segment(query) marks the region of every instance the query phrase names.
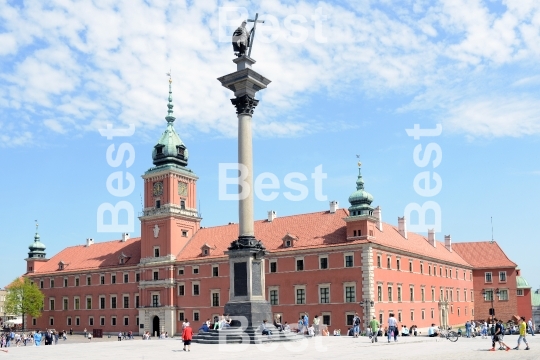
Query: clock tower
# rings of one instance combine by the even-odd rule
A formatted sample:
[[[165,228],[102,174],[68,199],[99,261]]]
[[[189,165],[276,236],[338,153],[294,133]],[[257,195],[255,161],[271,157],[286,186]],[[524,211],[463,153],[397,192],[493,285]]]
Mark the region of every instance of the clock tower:
[[[139,218],[141,222],[141,258],[139,266],[141,270],[141,280],[139,284],[141,299],[139,314],[142,327],[153,334],[166,331],[171,334],[176,333],[175,306],[175,270],[174,265],[177,255],[200,227],[200,219],[196,206],[196,187],[197,175],[187,168],[188,160],[188,150],[173,127],[174,122],[171,84],[173,80],[169,79],[169,88],[167,127],[153,150],[152,155],[154,167],[150,168],[142,177],[144,181],[144,209]]]

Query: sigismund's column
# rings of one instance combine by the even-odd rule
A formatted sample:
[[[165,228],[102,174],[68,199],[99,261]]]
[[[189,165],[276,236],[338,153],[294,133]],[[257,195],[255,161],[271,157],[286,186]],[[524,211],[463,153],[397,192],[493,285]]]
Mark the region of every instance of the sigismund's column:
[[[239,230],[238,239],[233,241],[227,251],[230,265],[230,300],[225,306],[225,313],[230,314],[233,319],[238,319],[242,316],[247,322],[247,332],[251,332],[259,326],[265,318],[269,324],[273,323],[271,306],[265,297],[264,264],[263,258],[266,254],[266,250],[262,242],[256,239],[254,231],[253,191],[253,160],[251,123],[254,110],[259,100],[255,100],[255,95],[258,91],[266,88],[270,80],[256,72],[251,67],[256,61],[246,56],[242,56],[232,61],[237,64],[237,71],[222,77],[218,79],[224,87],[233,91],[235,96],[231,101],[236,108],[238,120],[238,163],[243,165],[243,171],[248,172],[245,181],[248,188],[242,190],[248,191],[247,196],[239,199]],[[232,325],[240,326],[239,322],[235,320]],[[250,336],[253,342],[253,332]]]

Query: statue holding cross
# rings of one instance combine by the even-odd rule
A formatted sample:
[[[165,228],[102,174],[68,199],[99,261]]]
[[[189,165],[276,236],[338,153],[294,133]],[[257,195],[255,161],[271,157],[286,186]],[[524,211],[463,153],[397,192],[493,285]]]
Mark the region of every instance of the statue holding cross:
[[[249,47],[248,58],[251,54],[252,46],[254,40],[256,27],[257,23],[264,23],[264,20],[258,20],[258,12],[254,19],[248,19],[247,21],[243,21],[240,27],[235,30],[232,37],[232,43],[235,54],[238,57],[246,56],[246,51]],[[254,24],[253,28],[249,32],[246,28],[247,22],[253,22]]]

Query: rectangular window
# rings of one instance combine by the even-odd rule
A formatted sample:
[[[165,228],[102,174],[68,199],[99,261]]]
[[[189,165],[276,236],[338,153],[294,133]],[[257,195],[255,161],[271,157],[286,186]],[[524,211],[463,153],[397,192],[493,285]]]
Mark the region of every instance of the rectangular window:
[[[135,295],[135,307],[138,308],[139,308],[139,295]]]
[[[100,317],[100,326],[105,326],[105,319],[104,317]]]
[[[320,296],[320,303],[329,303],[330,301],[330,291],[329,287],[321,287],[319,288]]]
[[[80,286],[80,279],[79,278],[75,278],[75,286],[78,286],[76,287]]]
[[[381,302],[382,300],[383,302],[382,297],[382,286],[379,285],[377,288],[377,301]]]
[[[428,275],[432,276],[431,275],[431,265],[428,265]]]
[[[68,310],[68,299],[66,298],[64,299],[63,300],[63,310]]]
[[[517,296],[524,296],[524,292],[523,289],[517,289]]]
[[[423,288],[421,288],[421,301],[424,302],[425,302],[425,289]]]
[[[160,257],[160,251],[159,247],[155,247],[154,250],[154,257]]]
[[[128,317],[124,317],[124,326],[128,326],[129,324],[129,318]]]
[[[91,276],[88,276],[87,279],[87,286],[90,286],[91,284]]]
[[[303,288],[297,288],[296,291],[296,304],[305,304],[306,296],[305,289]]]
[[[411,311],[410,314],[410,320],[413,321],[414,321],[414,311]]]
[[[105,277],[106,276],[102,275],[100,277],[100,284],[103,285],[105,284]]]
[[[492,273],[490,272],[486,272],[485,275],[485,283],[492,283]]]
[[[113,309],[117,308],[117,298],[116,296],[112,296],[111,299],[111,308]]]
[[[378,255],[377,258],[377,267],[380,268],[381,268],[382,264],[381,263],[381,255]]]
[[[353,255],[352,254],[350,255],[345,255],[345,267],[353,267],[354,265]]]
[[[278,305],[279,301],[278,300],[278,290],[270,290],[270,304],[273,305]]]
[[[179,285],[178,288],[178,295],[180,296],[184,296],[185,294],[185,285]]]
[[[100,297],[100,309],[105,309],[105,301],[106,301],[105,297]]]
[[[86,308],[87,310],[92,309],[92,298],[88,297],[86,300]]]
[[[116,275],[111,275],[111,284],[116,284]]]
[[[90,317],[89,320],[89,326],[93,326],[94,325],[94,321],[93,317]]]
[[[356,315],[352,314],[346,314],[346,324],[347,326],[351,326],[353,325],[354,317]]]
[[[410,302],[414,302],[414,289],[412,286],[410,289]]]
[[[218,277],[219,275],[219,267],[217,266],[213,266],[212,269],[212,276],[214,277]]]
[[[67,320],[67,325],[70,326],[72,325],[72,321],[71,317],[68,317]]]
[[[50,310],[55,310],[55,301],[54,299],[50,299]]]
[[[123,307],[127,309],[128,307],[129,309],[129,296],[124,296],[123,299]]]
[[[431,291],[431,301],[435,301],[435,289],[432,288]]]
[[[390,285],[388,288],[388,300],[389,302],[393,301],[392,298],[392,288]]]
[[[199,289],[200,291],[199,286],[199,284],[193,284],[193,294],[194,296],[198,296],[200,292]]]
[[[493,299],[493,291],[491,290],[486,290],[484,296],[485,300],[488,301],[492,301]]]
[[[470,301],[473,302],[474,301],[473,292],[472,290],[470,293]]]
[[[185,313],[183,311],[179,311],[179,315],[178,318],[179,316],[179,321],[184,321],[185,317]]]
[[[323,314],[323,320],[322,318],[323,322],[322,320],[323,325],[329,326],[331,325],[330,320],[331,322],[331,316],[328,314]]]
[[[328,258],[326,257],[322,257],[318,260],[320,260],[320,269],[327,269],[328,267]]]
[[[152,307],[159,307],[159,295],[154,295],[156,294],[152,295]]]
[[[79,310],[80,308],[80,300],[79,298],[75,298],[74,301],[74,308],[75,310]]]
[[[219,307],[220,305],[219,292],[213,292],[212,295],[212,306],[215,307]]]
[[[194,311],[193,314],[194,321],[199,321],[200,315],[198,311]]]
[[[422,310],[421,312],[421,316],[422,320],[425,320],[425,310]]]
[[[42,279],[40,282],[40,289],[43,289],[44,287],[44,283]]]
[[[460,293],[459,288],[457,291],[456,289],[457,298],[457,302],[460,302]]]
[[[304,260],[302,259],[297,259],[296,262],[296,271],[303,271],[304,269]]]
[[[420,264],[420,273],[423,274],[424,274],[424,269],[423,264]]]
[[[195,274],[199,274],[199,268],[198,266],[194,266],[193,268],[192,266],[192,273]]]
[[[76,326],[80,326],[80,319],[81,318],[77,317],[75,319],[75,324]]]
[[[64,282],[64,287],[68,287],[68,280],[69,279],[65,278],[63,284]]]
[[[112,317],[111,320],[111,324],[112,326],[116,326],[116,317]]]
[[[466,303],[467,299],[467,291],[465,288],[464,293],[464,300]]]
[[[277,271],[277,261],[273,261],[271,262],[270,263],[270,272],[272,273],[276,273]]]
[[[129,274],[124,274],[124,283],[128,283],[129,281]]]
[[[159,271],[154,271],[153,274],[153,279],[154,281],[159,280]]]
[[[402,301],[402,289],[399,285],[397,288],[397,301],[400,302]]]
[[[398,312],[398,322],[402,322],[402,313],[400,312]]]
[[[352,303],[356,302],[356,295],[355,286],[346,286],[345,289],[345,302],[348,303]]]
[[[506,271],[503,271],[499,272],[499,280],[500,282],[504,282],[508,281],[506,279]]]
[[[54,288],[54,279],[51,279],[50,282],[50,288]]]
[[[401,270],[400,263],[400,259],[397,259],[397,270]]]
[[[499,300],[502,301],[507,301],[509,299],[508,296],[508,290],[500,290],[499,295]]]
[[[434,309],[431,309],[431,319],[434,319]]]
[[[179,268],[178,271],[178,275],[184,275],[184,268]]]
[[[137,273],[135,274],[136,278],[136,282],[140,282],[140,273]]]
[[[391,269],[391,259],[389,256],[387,259],[387,269]]]

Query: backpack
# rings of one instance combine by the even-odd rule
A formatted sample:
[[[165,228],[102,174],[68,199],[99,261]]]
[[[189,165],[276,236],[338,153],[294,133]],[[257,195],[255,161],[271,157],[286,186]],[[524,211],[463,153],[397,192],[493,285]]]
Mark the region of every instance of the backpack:
[[[355,327],[356,326],[360,325],[360,318],[358,317],[356,317],[354,323]]]

